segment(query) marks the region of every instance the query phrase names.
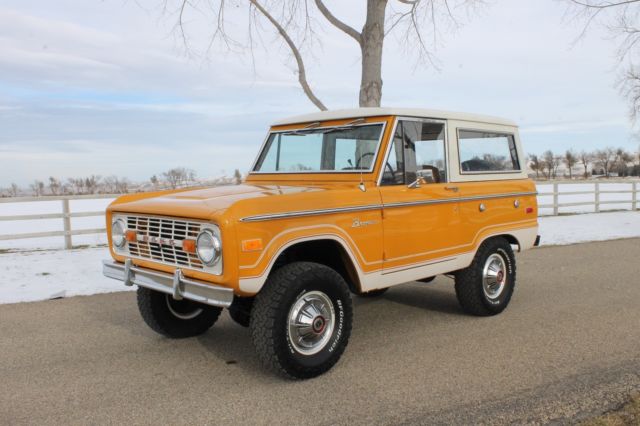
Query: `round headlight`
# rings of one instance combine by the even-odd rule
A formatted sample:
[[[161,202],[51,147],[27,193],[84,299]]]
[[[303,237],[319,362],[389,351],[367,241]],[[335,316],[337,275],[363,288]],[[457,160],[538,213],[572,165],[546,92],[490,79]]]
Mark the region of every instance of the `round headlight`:
[[[221,243],[218,237],[214,235],[212,231],[208,230],[203,230],[198,236],[196,240],[196,250],[199,258],[206,266],[212,266],[217,263],[220,258],[221,250]]]
[[[116,219],[112,224],[111,233],[112,241],[114,245],[118,248],[124,247],[126,240],[125,235],[126,227],[124,221],[121,219]]]

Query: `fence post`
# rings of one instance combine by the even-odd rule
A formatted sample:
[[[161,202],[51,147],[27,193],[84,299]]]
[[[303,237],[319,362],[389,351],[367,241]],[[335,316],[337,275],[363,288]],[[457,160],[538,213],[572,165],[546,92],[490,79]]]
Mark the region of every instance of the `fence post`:
[[[595,212],[598,213],[600,212],[600,184],[601,183],[597,182],[595,184]]]
[[[63,219],[63,226],[65,234],[64,239],[65,249],[72,249],[71,223],[70,216],[69,199],[62,199]]]
[[[556,216],[559,214],[559,187],[558,183],[554,183],[553,186],[553,215]]]
[[[637,186],[637,182],[633,182],[632,185],[632,210],[635,211],[638,209],[637,196],[637,190],[638,190]]]

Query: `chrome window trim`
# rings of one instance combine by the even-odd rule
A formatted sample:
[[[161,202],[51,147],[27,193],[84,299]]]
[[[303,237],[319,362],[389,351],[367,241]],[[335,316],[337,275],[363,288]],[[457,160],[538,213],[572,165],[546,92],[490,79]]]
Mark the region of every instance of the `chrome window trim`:
[[[516,174],[521,174],[523,171],[522,165],[519,156],[515,132],[509,132],[494,130],[460,127],[456,127],[456,144],[458,156],[458,170],[460,175],[493,175]],[[519,167],[517,170],[499,171],[462,171],[461,165],[460,148],[460,131],[466,131],[484,133],[492,133],[500,135],[510,136],[513,140],[516,151],[516,157]]]
[[[129,250],[129,244],[125,244],[124,248],[118,248],[111,243],[111,247],[116,254],[132,259],[140,260],[164,265],[186,270],[205,273],[217,276],[223,275],[224,268],[223,264],[224,258],[224,248],[223,248],[218,262],[212,266],[208,266],[203,263],[203,268],[199,269],[173,263],[145,257],[132,255]],[[156,218],[177,221],[186,221],[201,224],[201,231],[207,229],[211,230],[220,239],[221,243],[224,247],[222,236],[220,229],[218,225],[201,219],[193,219],[189,218],[160,215],[119,212],[114,212],[111,219],[122,218],[127,225],[127,217]],[[182,243],[180,243],[179,247],[182,247]]]
[[[356,127],[376,125],[382,124],[382,128],[378,140],[373,161],[370,168],[366,170],[325,170],[303,171],[277,171],[267,172],[255,171],[255,168],[266,146],[266,144],[272,134],[284,133],[299,130],[305,130],[305,127],[287,130],[269,131],[254,161],[250,170],[249,175],[265,175],[314,174],[333,174],[337,173],[344,174],[370,174],[374,172],[376,163],[378,159],[381,145],[384,138],[387,122],[386,120],[382,121],[367,122],[348,126],[351,127]],[[312,130],[330,129],[342,126],[326,126],[322,127],[318,127],[308,128]],[[354,117],[354,119],[358,119],[358,117]]]
[[[497,199],[524,196],[536,196],[538,192],[517,192],[513,193],[493,194],[475,196],[443,198],[383,204],[324,209],[276,213],[252,216],[241,218],[239,222],[252,222],[309,216],[315,216],[325,214],[343,213],[350,212],[376,210],[380,209],[417,206],[452,203],[465,202],[480,200]]]
[[[388,143],[385,152],[384,161],[381,165],[379,173],[376,182],[376,186],[380,187],[382,178],[383,177],[385,165],[388,160],[394,137],[398,124],[401,120],[408,121],[415,121],[433,123],[440,123],[444,125],[445,137],[444,143],[445,149],[445,158],[447,184],[451,181],[450,177],[449,156],[449,146],[448,121],[445,119],[429,118],[425,118],[405,116],[396,116],[394,122]],[[387,186],[398,186],[403,184],[396,184],[394,185],[384,185]]]

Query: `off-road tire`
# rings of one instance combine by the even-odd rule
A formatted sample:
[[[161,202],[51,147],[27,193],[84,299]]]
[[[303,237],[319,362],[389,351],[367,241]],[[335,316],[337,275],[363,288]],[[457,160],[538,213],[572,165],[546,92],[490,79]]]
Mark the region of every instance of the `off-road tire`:
[[[348,286],[340,274],[326,266],[310,262],[295,262],[283,266],[273,272],[254,301],[251,313],[250,329],[254,346],[259,357],[266,368],[286,377],[294,379],[306,379],[318,376],[332,368],[339,360],[347,345],[350,336],[352,324],[352,304]],[[290,342],[288,322],[292,307],[308,292],[321,292],[328,297],[333,306],[335,314],[334,325],[327,342],[318,353],[307,355],[299,353]]]
[[[223,308],[214,307],[186,300],[178,301],[169,300],[175,306],[185,308],[185,312],[189,312],[192,307],[194,314],[199,308],[201,312],[189,319],[180,318],[173,313],[169,307],[167,298],[172,298],[171,295],[141,287],[137,289],[137,302],[140,313],[144,321],[151,329],[160,334],[170,338],[185,338],[200,335],[207,331],[217,320]]]
[[[251,311],[253,303],[253,298],[234,298],[232,305],[228,309],[229,314],[232,320],[243,327],[249,327],[250,323],[250,319]]]
[[[509,305],[516,283],[516,263],[514,254],[510,244],[505,238],[497,237],[485,241],[479,248],[470,266],[455,273],[455,289],[457,298],[464,311],[469,314],[479,316],[489,316],[501,313]],[[494,254],[499,254],[506,263],[506,279],[504,288],[497,299],[490,299],[483,289],[483,271],[488,258]]]
[[[388,288],[381,288],[383,289],[370,290],[372,291],[365,292],[361,292],[357,294],[358,296],[366,298],[375,298],[381,296],[387,292]]]

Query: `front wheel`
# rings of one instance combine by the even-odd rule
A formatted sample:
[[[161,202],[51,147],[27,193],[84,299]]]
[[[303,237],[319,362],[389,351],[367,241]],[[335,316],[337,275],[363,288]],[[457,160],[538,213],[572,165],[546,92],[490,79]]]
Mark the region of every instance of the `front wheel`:
[[[455,289],[458,300],[464,311],[472,315],[483,316],[495,315],[503,311],[509,303],[513,293],[516,281],[516,265],[514,253],[508,241],[503,238],[494,238],[484,242],[479,248],[471,265],[455,274]]]
[[[336,364],[346,347],[350,336],[352,321],[352,306],[348,287],[341,275],[327,266],[309,262],[295,262],[282,267],[271,275],[262,291],[256,296],[251,314],[250,326],[253,342],[259,356],[266,367],[287,377],[301,379],[311,378],[326,372]]]
[[[175,300],[171,295],[141,287],[137,291],[137,302],[139,310],[145,322],[150,328],[158,333],[171,338],[183,338],[196,336],[204,333],[217,321],[222,309],[217,307],[207,305],[187,300]]]

